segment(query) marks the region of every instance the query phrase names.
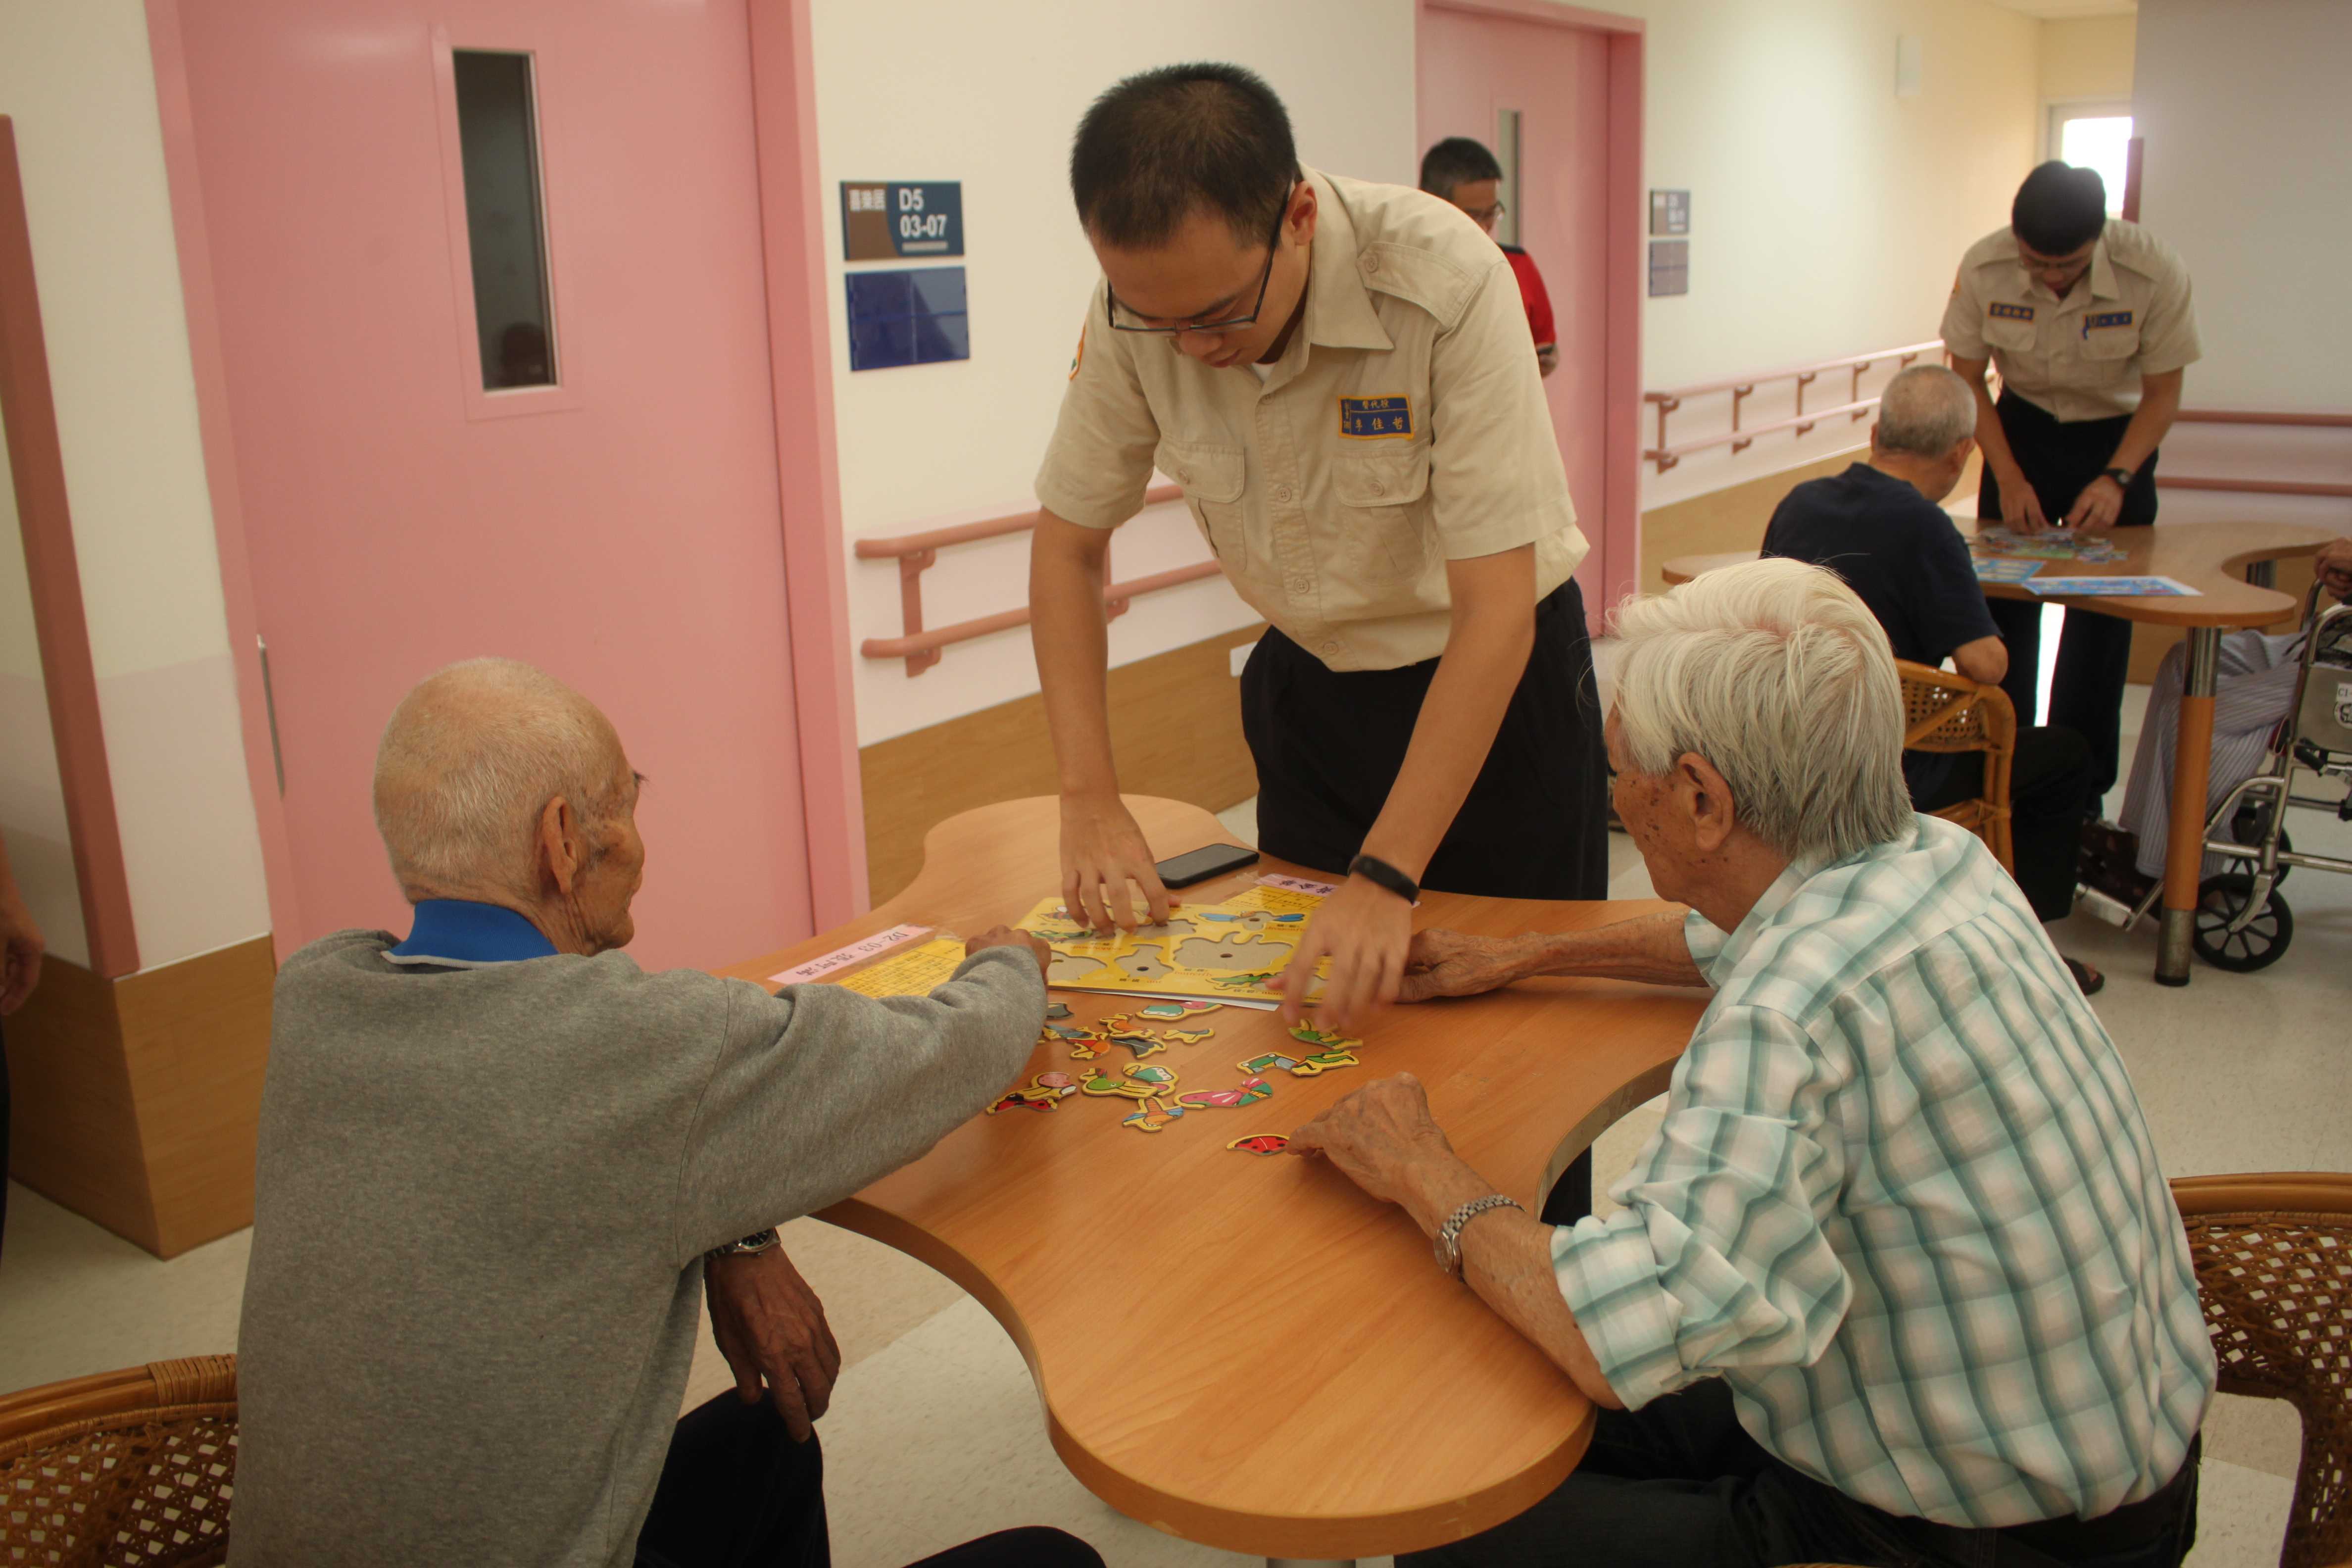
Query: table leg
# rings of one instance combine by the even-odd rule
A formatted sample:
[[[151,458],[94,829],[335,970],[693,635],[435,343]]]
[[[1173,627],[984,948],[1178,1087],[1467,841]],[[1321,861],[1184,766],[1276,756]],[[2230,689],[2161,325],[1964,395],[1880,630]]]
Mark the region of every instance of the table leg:
[[[2179,986],[2189,984],[2192,948],[2190,940],[2202,862],[2220,628],[2208,626],[2189,628],[2183,694],[2178,725],[2156,978],[2159,984]]]

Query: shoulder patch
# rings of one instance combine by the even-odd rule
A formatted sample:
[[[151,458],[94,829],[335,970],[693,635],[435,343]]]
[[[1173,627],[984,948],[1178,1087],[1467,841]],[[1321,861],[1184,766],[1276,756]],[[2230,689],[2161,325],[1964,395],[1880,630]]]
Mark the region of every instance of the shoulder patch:
[[[2019,304],[2005,301],[1994,301],[1987,305],[1988,315],[1993,318],[2032,321],[2035,317],[2035,307],[2032,305]]]
[[[1413,433],[1410,398],[1405,395],[1371,397],[1339,396],[1339,433],[1342,437],[1355,439],[1410,438]]]

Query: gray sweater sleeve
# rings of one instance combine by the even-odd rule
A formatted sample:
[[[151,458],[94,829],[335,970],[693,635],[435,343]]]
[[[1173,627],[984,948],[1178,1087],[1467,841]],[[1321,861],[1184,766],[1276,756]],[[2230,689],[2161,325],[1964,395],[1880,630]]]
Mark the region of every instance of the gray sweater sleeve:
[[[918,1157],[986,1104],[1017,1076],[1034,1048],[1045,1015],[1045,992],[1037,965],[1026,948],[997,948],[968,959],[950,980],[926,996],[877,999],[824,984],[792,987],[772,997],[749,983],[730,982],[725,1037],[688,1137],[678,1191],[678,1263],[725,1242],[825,1206]]]

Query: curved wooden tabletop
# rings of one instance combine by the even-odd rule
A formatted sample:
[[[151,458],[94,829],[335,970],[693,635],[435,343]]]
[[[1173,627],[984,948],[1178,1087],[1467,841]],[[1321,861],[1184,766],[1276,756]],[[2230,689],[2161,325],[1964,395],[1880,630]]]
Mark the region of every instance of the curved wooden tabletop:
[[[2131,598],[2037,595],[2021,584],[1985,584],[1987,595],[2084,608],[2133,621],[2184,626],[2265,626],[2299,615],[2302,603],[2292,595],[2244,582],[2243,568],[2258,563],[2313,555],[2337,532],[2307,525],[2253,522],[2172,523],[2116,531],[2110,536],[2126,550],[2122,559],[2098,563],[2046,562],[2042,572],[2046,576],[2161,575],[2200,590],[2200,596]],[[1755,560],[1758,552],[1752,550],[1675,557],[1663,563],[1662,574],[1670,587],[1717,567]],[[1976,519],[1953,519],[1963,536],[1974,541]]]
[[[1124,1513],[1194,1542],[1268,1557],[1346,1558],[1428,1548],[1503,1522],[1548,1493],[1573,1468],[1588,1438],[1592,1411],[1565,1375],[1432,1262],[1428,1244],[1402,1211],[1371,1201],[1321,1162],[1229,1152],[1234,1138],[1291,1129],[1377,1075],[1415,1071],[1458,1151],[1532,1212],[1549,1176],[1626,1110],[1662,1090],[1705,1001],[1698,993],[1598,981],[1541,981],[1486,997],[1391,1010],[1368,1034],[1362,1067],[1303,1080],[1275,1073],[1272,1099],[1245,1109],[1195,1110],[1155,1135],[1122,1127],[1127,1102],[1071,1099],[1053,1111],[975,1116],[928,1155],[822,1215],[908,1252],[948,1275],[986,1304],[1027,1357],[1059,1456],[1080,1480]],[[722,972],[753,981],[905,921],[966,934],[1024,916],[1057,881],[1058,811],[1052,798],[991,805],[950,819],[928,835],[923,875],[872,914],[826,935]],[[1654,903],[1528,903],[1428,893],[1418,921],[1494,934],[1590,927],[1662,907]],[[1199,1020],[1214,1037],[1151,1057],[1180,1073],[1181,1092],[1238,1084],[1240,1060],[1291,1044],[1276,1015],[1229,1006]],[[1177,802],[1128,797],[1157,858],[1232,839],[1210,814]],[[1178,895],[1202,903],[1231,895],[1266,871],[1316,872],[1270,860]],[[1057,992],[1081,1022],[1138,1004]],[[1071,1067],[1059,1046],[1035,1051],[1022,1076]]]

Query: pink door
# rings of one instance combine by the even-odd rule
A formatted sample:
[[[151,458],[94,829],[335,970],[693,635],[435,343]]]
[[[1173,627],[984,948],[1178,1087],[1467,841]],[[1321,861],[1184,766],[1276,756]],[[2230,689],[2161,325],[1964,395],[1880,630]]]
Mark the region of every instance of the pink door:
[[[1581,27],[1424,4],[1420,13],[1417,63],[1420,151],[1448,136],[1468,136],[1496,151],[1506,170],[1505,200],[1517,224],[1516,242],[1536,261],[1554,310],[1560,365],[1544,383],[1572,498],[1592,551],[1577,575],[1592,616],[1628,589],[1634,574],[1630,462],[1609,416],[1624,345],[1612,341],[1639,307],[1630,299],[1612,312],[1612,245],[1623,240],[1622,218],[1612,231],[1612,137],[1628,134],[1623,104],[1612,117],[1612,36]],[[1637,106],[1630,132],[1638,136]]]
[[[658,6],[609,0],[241,0],[181,6],[180,30],[257,627],[268,648],[291,872],[272,881],[278,952],[341,927],[406,925],[372,820],[369,783],[379,731],[404,689],[440,665],[485,653],[529,659],[583,691],[613,718],[647,785],[639,816],[649,855],[634,952],[646,966],[724,963],[810,933],[811,897],[793,707],[746,17],[742,0]]]

